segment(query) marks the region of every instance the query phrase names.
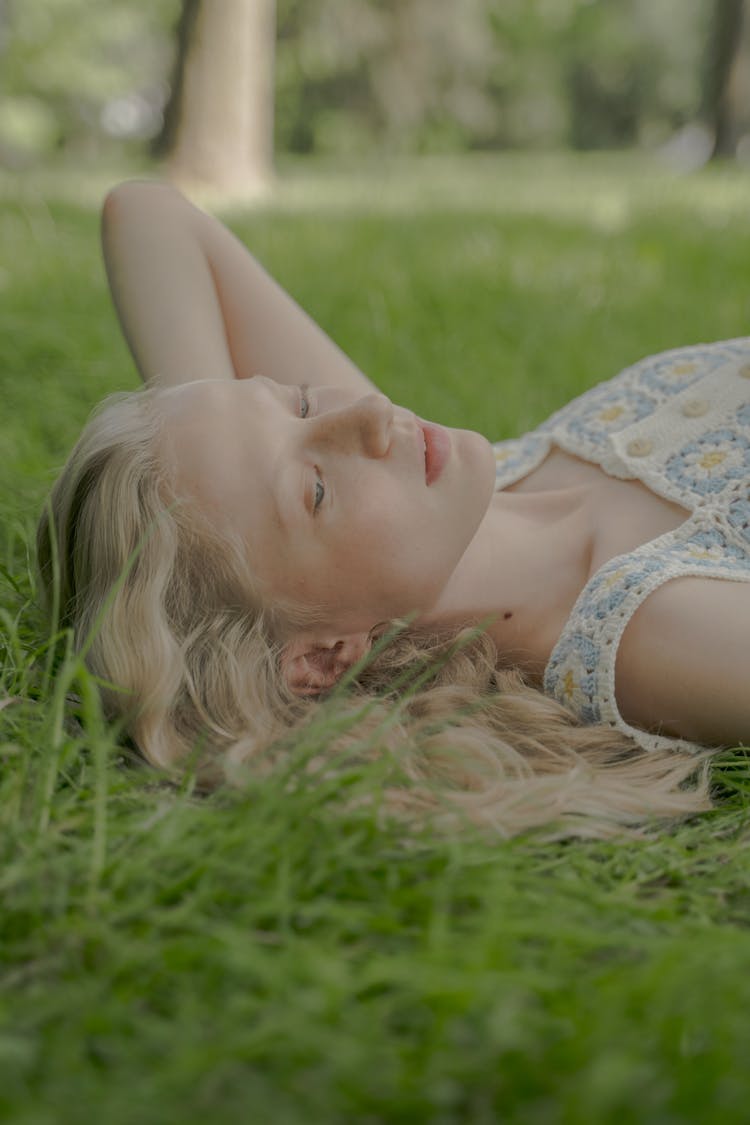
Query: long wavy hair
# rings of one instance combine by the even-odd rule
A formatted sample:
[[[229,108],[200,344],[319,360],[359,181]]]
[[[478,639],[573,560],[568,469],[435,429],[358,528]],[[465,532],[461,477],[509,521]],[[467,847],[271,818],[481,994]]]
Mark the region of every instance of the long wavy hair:
[[[293,695],[279,672],[280,637],[310,616],[286,606],[261,605],[239,542],[217,532],[190,501],[178,496],[159,448],[162,422],[158,390],[148,389],[108,398],[89,421],[52,491],[37,530],[38,563],[46,601],[60,606],[60,624],[71,628],[88,667],[99,679],[106,715],[119,720],[148,762],[174,775],[189,761],[204,788],[251,773],[266,775],[283,758],[296,734],[332,701]],[[658,819],[682,817],[710,808],[708,753],[645,752],[623,734],[605,725],[584,725],[567,709],[525,682],[517,672],[499,669],[496,649],[486,633],[475,630],[429,631],[406,627],[393,632],[332,702],[339,716],[316,763],[328,777],[341,761],[389,756],[397,768],[382,800],[392,814],[453,829],[469,823],[507,835],[555,822],[560,835],[604,836]]]

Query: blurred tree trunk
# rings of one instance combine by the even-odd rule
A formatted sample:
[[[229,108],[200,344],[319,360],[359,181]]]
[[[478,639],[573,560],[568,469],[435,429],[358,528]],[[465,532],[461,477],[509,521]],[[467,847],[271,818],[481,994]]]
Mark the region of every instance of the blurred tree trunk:
[[[179,183],[204,185],[223,190],[253,195],[269,187],[273,173],[273,70],[275,39],[275,0],[184,0],[176,32],[177,53],[170,100],[165,113],[164,127],[155,147],[160,154],[167,156],[169,176]]]
[[[712,157],[735,157],[738,137],[738,117],[736,72],[741,49],[745,0],[713,0],[713,10],[709,32],[704,94],[704,112],[714,137]]]
[[[4,53],[7,42],[9,30],[9,14],[7,0],[0,0],[0,56]]]

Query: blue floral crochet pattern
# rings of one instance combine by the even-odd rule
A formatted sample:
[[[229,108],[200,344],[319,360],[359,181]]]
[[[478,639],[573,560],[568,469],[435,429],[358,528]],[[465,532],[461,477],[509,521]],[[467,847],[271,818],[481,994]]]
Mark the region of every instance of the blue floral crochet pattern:
[[[608,560],[586,583],[552,652],[544,676],[544,689],[589,723],[605,722],[622,730],[646,748],[693,747],[691,743],[642,731],[625,723],[618,711],[615,695],[615,662],[619,641],[636,608],[664,582],[683,575],[750,581],[750,337],[671,350],[645,359],[573,401],[524,438],[496,444],[496,488],[507,487],[539,466],[553,446],[595,463],[613,476],[638,480],[692,513],[678,528],[623,555]]]

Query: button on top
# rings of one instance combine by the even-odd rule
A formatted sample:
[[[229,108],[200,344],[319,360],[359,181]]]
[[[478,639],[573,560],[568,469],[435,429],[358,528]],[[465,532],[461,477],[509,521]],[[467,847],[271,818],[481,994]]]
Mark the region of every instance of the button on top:
[[[741,377],[745,378],[750,379],[750,364],[745,364],[738,369],[738,373]]]
[[[707,401],[702,399],[690,399],[683,403],[681,409],[683,415],[687,417],[692,417],[696,418],[705,415],[709,409],[709,405]]]
[[[636,457],[640,457],[647,456],[653,450],[653,443],[649,439],[643,438],[637,438],[630,441],[626,447],[626,452],[629,456]]]

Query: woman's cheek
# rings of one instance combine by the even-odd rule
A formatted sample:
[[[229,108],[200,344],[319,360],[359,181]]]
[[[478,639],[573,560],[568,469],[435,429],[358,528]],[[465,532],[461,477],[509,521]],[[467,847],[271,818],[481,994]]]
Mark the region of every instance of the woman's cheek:
[[[398,505],[388,502],[388,498],[371,491],[359,510],[356,522],[356,533],[359,543],[369,549],[391,546],[403,536],[405,530],[403,517]]]

